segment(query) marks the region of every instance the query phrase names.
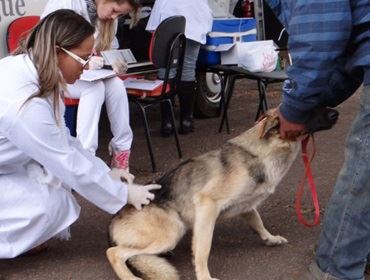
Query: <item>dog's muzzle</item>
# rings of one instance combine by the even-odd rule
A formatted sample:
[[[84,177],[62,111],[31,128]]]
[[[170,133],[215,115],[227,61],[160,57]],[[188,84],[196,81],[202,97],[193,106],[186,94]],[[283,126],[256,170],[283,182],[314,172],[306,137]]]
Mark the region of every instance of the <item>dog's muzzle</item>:
[[[330,129],[334,126],[337,121],[339,116],[339,112],[337,110],[330,108],[325,107],[321,107],[314,110],[309,118],[306,123],[306,131],[309,133],[313,133],[317,131]]]

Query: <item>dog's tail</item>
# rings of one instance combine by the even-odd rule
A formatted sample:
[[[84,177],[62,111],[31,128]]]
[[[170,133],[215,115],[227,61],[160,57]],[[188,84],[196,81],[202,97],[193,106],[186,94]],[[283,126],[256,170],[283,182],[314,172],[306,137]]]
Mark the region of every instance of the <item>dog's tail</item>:
[[[166,259],[159,257],[155,255],[138,255],[133,257],[129,258],[127,262],[129,266],[133,268],[133,270],[139,274],[138,276],[145,280],[179,280],[180,278],[178,273],[175,267],[170,264]]]

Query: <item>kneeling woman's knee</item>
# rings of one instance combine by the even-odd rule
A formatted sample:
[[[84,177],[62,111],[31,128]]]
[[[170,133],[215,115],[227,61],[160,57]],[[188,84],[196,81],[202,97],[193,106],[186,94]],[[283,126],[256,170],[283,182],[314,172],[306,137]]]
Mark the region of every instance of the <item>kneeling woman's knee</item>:
[[[66,228],[71,224],[78,218],[80,211],[80,207],[77,202],[72,193],[62,187],[57,189],[49,192],[48,202],[43,203],[44,210],[49,220],[49,232],[53,235],[57,233],[62,229]]]

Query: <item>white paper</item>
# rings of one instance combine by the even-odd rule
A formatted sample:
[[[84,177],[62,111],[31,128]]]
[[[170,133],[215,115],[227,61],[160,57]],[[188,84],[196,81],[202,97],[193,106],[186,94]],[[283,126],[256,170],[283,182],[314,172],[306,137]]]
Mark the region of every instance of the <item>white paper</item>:
[[[102,69],[98,69],[100,70],[84,70],[80,78],[80,80],[87,81],[94,81],[109,78],[116,76],[117,76],[116,72],[115,72],[112,70]]]
[[[134,63],[138,62],[137,61],[134,56],[130,49],[120,49],[118,50],[114,50],[102,51],[101,54],[103,56],[104,60],[104,64],[109,65],[113,65],[114,62],[122,60],[128,64]]]
[[[151,91],[155,89],[163,84],[163,80],[149,80],[132,78],[128,78],[123,81],[126,88],[131,89],[137,89]]]
[[[153,65],[153,63],[149,61],[145,61],[147,62],[142,62],[131,64],[128,65],[129,70],[131,68],[141,67]]]

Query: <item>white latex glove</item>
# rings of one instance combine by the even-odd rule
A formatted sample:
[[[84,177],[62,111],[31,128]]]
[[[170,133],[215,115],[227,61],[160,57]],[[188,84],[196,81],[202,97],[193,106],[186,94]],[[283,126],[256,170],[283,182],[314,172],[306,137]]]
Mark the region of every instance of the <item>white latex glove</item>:
[[[128,184],[132,184],[135,178],[135,176],[128,171],[124,169],[114,168],[113,167],[109,173],[109,176],[114,180],[118,181],[127,182]]]
[[[147,205],[151,202],[150,201],[154,199],[155,195],[149,191],[152,190],[160,189],[161,185],[156,184],[142,185],[133,184],[129,184],[127,185],[128,189],[128,203],[134,206],[137,210],[141,210],[143,205]]]
[[[112,65],[113,71],[114,71],[118,74],[116,75],[121,75],[126,73],[128,69],[128,65],[125,61],[121,60],[116,60]]]
[[[88,69],[91,70],[96,70],[101,69],[104,65],[104,61],[103,57],[99,56],[92,56],[89,61],[88,65]]]

